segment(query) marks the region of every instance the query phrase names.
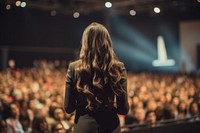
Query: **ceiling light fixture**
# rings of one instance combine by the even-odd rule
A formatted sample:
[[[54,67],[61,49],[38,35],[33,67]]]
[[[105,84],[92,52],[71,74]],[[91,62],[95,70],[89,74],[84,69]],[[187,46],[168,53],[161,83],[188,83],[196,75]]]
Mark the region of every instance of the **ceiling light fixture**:
[[[110,2],[106,2],[105,5],[106,8],[111,8],[112,7],[112,3]]]

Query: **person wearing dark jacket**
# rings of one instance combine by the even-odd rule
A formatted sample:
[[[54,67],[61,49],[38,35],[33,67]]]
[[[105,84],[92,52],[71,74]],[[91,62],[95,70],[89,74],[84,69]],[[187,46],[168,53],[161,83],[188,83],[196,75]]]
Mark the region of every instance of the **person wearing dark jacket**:
[[[93,22],[84,30],[82,37],[82,43],[80,53],[80,59],[70,63],[68,67],[66,79],[66,85],[64,106],[65,110],[68,114],[75,112],[75,122],[74,133],[119,133],[121,132],[118,114],[125,115],[128,113],[129,107],[127,96],[127,75],[125,67],[123,63],[118,60],[116,56],[112,47],[112,42],[109,34],[106,28],[101,24]]]

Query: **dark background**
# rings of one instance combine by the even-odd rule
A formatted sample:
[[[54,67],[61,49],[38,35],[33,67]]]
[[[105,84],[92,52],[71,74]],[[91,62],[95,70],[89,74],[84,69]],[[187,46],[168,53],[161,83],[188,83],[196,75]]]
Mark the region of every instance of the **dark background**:
[[[101,11],[88,14],[81,14],[79,18],[75,19],[72,15],[68,15],[60,13],[56,14],[56,16],[51,16],[49,11],[43,11],[36,9],[14,7],[8,11],[4,9],[4,4],[1,3],[0,18],[0,46],[1,60],[5,58],[3,54],[6,50],[8,54],[8,59],[13,59],[16,61],[17,67],[31,66],[34,59],[39,59],[44,58],[50,60],[58,59],[73,60],[77,58],[80,45],[82,32],[87,25],[95,21],[104,24],[110,32],[113,42],[114,49],[118,56],[125,64],[128,70],[135,71],[161,71],[180,72],[180,62],[179,64],[180,56],[179,31],[179,21],[200,20],[200,14],[199,16],[200,9],[195,9],[184,12],[178,12],[168,11],[168,12],[159,14],[145,13],[134,16],[113,13],[112,10]],[[164,38],[168,56],[168,58],[176,60],[175,66],[169,67],[152,67],[152,60],[157,59],[157,39],[158,35],[162,35]],[[2,60],[0,65],[2,70]]]

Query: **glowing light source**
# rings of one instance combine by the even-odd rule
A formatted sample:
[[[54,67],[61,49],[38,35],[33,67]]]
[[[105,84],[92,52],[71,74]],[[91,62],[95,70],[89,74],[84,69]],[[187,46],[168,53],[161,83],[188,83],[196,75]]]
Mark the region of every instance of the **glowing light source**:
[[[6,5],[6,10],[10,10],[11,9],[11,5],[9,4]]]
[[[166,48],[165,45],[164,38],[162,36],[158,36],[157,41],[157,51],[158,59],[153,61],[152,64],[152,65],[156,67],[161,66],[173,66],[175,65],[175,61],[172,59],[168,59],[167,54]]]
[[[156,7],[154,7],[154,12],[156,13],[160,13],[160,8]]]
[[[57,14],[56,10],[52,10],[50,13],[51,16],[55,16]]]
[[[196,1],[200,3],[200,0],[198,0]]]
[[[73,16],[74,18],[78,18],[80,15],[80,13],[78,12],[74,12]]]
[[[135,16],[136,15],[136,11],[134,10],[130,10],[129,12],[131,16]]]
[[[21,2],[21,7],[26,7],[26,2]]]
[[[106,2],[105,5],[105,7],[110,8],[112,7],[112,3],[110,2]]]
[[[21,1],[16,1],[15,5],[19,7],[21,5]]]

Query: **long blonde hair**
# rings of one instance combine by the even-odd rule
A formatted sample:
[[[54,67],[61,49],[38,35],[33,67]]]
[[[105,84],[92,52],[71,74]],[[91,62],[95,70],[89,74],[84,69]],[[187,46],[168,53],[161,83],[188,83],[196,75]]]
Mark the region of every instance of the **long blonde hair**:
[[[79,65],[77,65],[76,69],[80,75],[76,85],[78,91],[81,92],[85,93],[87,96],[87,104],[86,108],[88,108],[91,110],[100,107],[103,103],[103,99],[106,97],[102,94],[104,93],[105,86],[109,87],[115,95],[119,95],[126,92],[125,91],[121,86],[121,82],[125,77],[122,76],[122,66],[120,62],[117,58],[113,50],[111,38],[108,31],[107,30],[104,26],[98,23],[94,22],[89,25],[84,31],[82,37],[82,46],[80,52],[80,60],[81,60]],[[108,101],[111,103],[106,103],[113,105],[114,101]]]

